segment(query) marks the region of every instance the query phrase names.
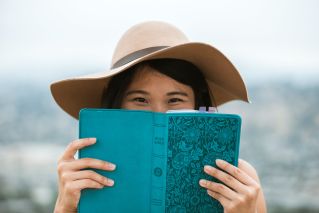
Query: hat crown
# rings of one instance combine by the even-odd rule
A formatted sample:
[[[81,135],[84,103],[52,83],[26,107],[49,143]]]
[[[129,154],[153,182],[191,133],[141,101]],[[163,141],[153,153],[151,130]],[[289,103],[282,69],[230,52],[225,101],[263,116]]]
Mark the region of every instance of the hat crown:
[[[118,42],[112,57],[112,67],[120,60],[129,55],[135,52],[140,51],[146,49],[160,47],[168,47],[186,43],[189,41],[185,34],[180,30],[174,26],[170,24],[164,22],[154,21],[150,21],[135,25],[125,32]]]

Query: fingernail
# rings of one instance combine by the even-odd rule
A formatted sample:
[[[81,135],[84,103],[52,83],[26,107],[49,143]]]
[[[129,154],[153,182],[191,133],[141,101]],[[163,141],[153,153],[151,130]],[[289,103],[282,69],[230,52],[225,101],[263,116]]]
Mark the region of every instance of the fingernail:
[[[111,163],[108,163],[107,166],[108,169],[114,170],[116,167],[116,165]]]
[[[107,185],[109,186],[113,186],[114,185],[114,181],[111,179],[107,179]]]
[[[95,143],[96,142],[96,138],[89,138],[89,142],[91,143]]]
[[[207,181],[203,179],[202,178],[199,182],[200,185],[202,186],[206,186],[207,185]]]
[[[220,159],[216,159],[216,164],[219,165],[225,165],[226,162],[224,160]]]
[[[204,171],[208,172],[212,172],[214,168],[213,167],[209,165],[205,165],[204,167]]]

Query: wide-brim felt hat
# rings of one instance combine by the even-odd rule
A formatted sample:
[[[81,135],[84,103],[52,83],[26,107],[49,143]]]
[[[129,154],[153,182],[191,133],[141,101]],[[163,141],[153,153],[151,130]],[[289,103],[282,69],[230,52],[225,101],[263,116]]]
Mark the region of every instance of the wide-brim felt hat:
[[[52,83],[50,88],[53,96],[57,104],[66,112],[75,118],[78,118],[79,111],[83,108],[101,108],[102,98],[104,89],[108,84],[112,76],[124,71],[136,64],[146,60],[166,58],[181,59],[190,62],[199,68],[202,72],[209,86],[211,98],[216,106],[218,106],[232,100],[240,100],[248,102],[248,96],[246,87],[239,73],[232,63],[218,50],[209,44],[189,41],[185,34],[173,25],[167,23],[156,21],[150,21],[137,24],[126,31],[119,41],[114,51],[110,69],[102,72],[70,78]]]

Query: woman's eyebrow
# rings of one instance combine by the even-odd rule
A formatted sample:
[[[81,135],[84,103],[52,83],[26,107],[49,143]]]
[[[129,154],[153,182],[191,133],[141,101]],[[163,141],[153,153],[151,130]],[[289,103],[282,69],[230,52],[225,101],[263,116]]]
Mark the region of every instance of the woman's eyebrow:
[[[138,93],[137,94],[149,95],[149,93],[143,90],[131,90],[127,92],[126,91],[125,96],[131,95],[134,94]]]
[[[166,94],[168,96],[179,95],[188,97],[188,94],[184,92],[176,91],[172,92],[170,92]]]

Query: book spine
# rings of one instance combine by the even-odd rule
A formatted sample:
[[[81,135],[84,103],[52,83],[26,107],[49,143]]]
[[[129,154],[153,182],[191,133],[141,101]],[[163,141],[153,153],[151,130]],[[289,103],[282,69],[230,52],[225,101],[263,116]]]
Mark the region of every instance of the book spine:
[[[167,152],[167,117],[166,115],[154,113],[153,116],[153,138],[152,155],[151,178],[151,199],[150,212],[154,213],[157,212],[165,212],[165,205],[166,183],[166,174]]]

